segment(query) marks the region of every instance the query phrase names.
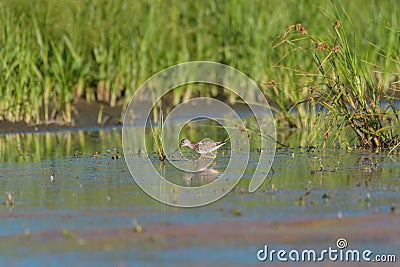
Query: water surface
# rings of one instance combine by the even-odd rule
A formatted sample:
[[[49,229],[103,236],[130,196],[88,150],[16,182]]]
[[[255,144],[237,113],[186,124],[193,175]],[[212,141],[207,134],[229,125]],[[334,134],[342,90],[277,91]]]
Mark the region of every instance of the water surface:
[[[201,240],[177,241],[155,237],[154,246],[146,244],[125,247],[117,244],[119,239],[130,243],[119,235],[118,229],[134,229],[135,224],[140,224],[145,230],[169,225],[181,227],[195,225],[211,227],[215,224],[237,222],[286,222],[325,218],[369,217],[378,214],[390,214],[392,207],[400,205],[400,172],[398,156],[359,150],[348,151],[335,149],[278,148],[272,169],[263,185],[255,193],[249,194],[247,190],[259,151],[252,149],[250,156],[250,163],[244,177],[232,192],[217,202],[198,208],[176,208],[159,203],[144,193],[132,179],[122,155],[121,129],[0,135],[0,210],[1,228],[0,265],[26,264],[32,266],[55,265],[59,266],[82,265],[110,266],[118,262],[125,266],[172,266],[216,263],[244,265],[257,263],[255,252],[262,244],[261,240],[218,239],[218,243]],[[168,163],[160,163],[156,152],[149,153],[154,164],[175,183],[187,186],[196,186],[216,180],[226,167],[231,151],[229,146],[220,149],[214,164],[204,173],[188,175],[177,170]],[[385,251],[399,252],[399,242],[389,243],[386,248],[376,237],[367,238],[357,244]],[[289,246],[299,241],[271,237],[277,245]],[[100,239],[91,244],[91,231],[96,231]],[[137,149],[137,161],[142,160],[145,154]],[[8,194],[12,196],[14,206],[7,203]],[[327,233],[331,230],[327,226],[321,230]],[[334,240],[325,241],[326,246],[331,245]],[[149,145],[149,151],[155,148]],[[373,231],[380,231],[379,227]]]

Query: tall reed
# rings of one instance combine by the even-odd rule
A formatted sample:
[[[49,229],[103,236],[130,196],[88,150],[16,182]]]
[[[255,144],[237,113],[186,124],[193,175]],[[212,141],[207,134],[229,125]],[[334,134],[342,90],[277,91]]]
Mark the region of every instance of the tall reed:
[[[81,101],[101,101],[112,106],[127,105],[136,88],[154,73],[172,65],[193,60],[210,60],[225,63],[241,70],[261,86],[265,82],[276,81],[275,93],[270,94],[272,101],[278,102],[279,118],[289,126],[308,127],[317,114],[309,111],[308,106],[298,105],[304,100],[308,90],[303,84],[294,82],[293,75],[278,71],[274,66],[283,63],[282,55],[291,52],[282,46],[274,48],[274,39],[286,26],[299,22],[311,27],[314,35],[323,36],[326,32],[322,22],[325,18],[318,7],[334,12],[334,7],[328,3],[307,0],[295,1],[223,1],[211,0],[192,3],[175,0],[169,1],[89,0],[85,1],[67,0],[24,1],[20,0],[13,1],[1,0],[0,5],[0,76],[0,120],[23,121],[33,124],[55,120],[73,123],[72,113],[73,105]],[[335,1],[345,8],[341,13],[352,17],[354,26],[359,28],[350,39],[365,60],[377,63],[383,71],[394,72],[393,66],[398,58],[398,24],[396,16],[400,11],[396,0],[365,2],[361,0],[347,1]],[[183,87],[174,91],[173,104],[200,93],[191,87]],[[299,55],[290,57],[294,66],[300,66],[310,74],[313,63]],[[210,90],[207,95],[221,97],[233,102],[237,100],[234,95],[220,95]],[[363,5],[363,16],[359,16],[359,8]],[[379,43],[386,39],[385,46]],[[388,34],[387,27],[394,33]],[[294,106],[297,113],[291,113]]]
[[[350,18],[345,16],[341,17],[339,13],[346,14],[344,10],[336,10],[335,17],[322,9],[321,11],[327,18],[330,25],[327,29],[328,36],[320,36],[312,33],[301,23],[289,26],[277,44],[277,46],[287,46],[291,48],[284,57],[289,57],[293,54],[301,55],[306,63],[315,68],[311,72],[309,66],[305,68],[300,66],[288,66],[280,67],[296,74],[295,83],[303,86],[302,100],[293,104],[303,109],[306,104],[309,109],[322,108],[323,112],[313,119],[309,125],[315,125],[310,133],[310,143],[315,139],[317,133],[322,131],[328,138],[334,132],[337,138],[347,126],[351,128],[358,140],[359,146],[372,148],[393,147],[399,142],[399,112],[394,101],[399,100],[396,96],[398,77],[395,73],[399,67],[399,60],[387,57],[383,61],[386,70],[380,69],[379,65],[368,62],[363,55],[359,53],[355,44],[348,36],[354,29]],[[394,49],[389,42],[390,49]],[[396,64],[389,64],[389,60]],[[271,87],[275,89],[275,85]]]

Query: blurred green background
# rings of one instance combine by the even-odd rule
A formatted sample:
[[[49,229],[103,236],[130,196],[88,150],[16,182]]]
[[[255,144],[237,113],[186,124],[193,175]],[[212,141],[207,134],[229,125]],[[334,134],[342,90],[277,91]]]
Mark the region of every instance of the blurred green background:
[[[125,107],[138,86],[153,74],[171,65],[194,60],[207,60],[225,63],[242,71],[255,81],[272,101],[301,101],[304,96],[301,83],[278,67],[285,56],[285,65],[298,66],[305,70],[313,68],[312,63],[296,53],[287,58],[290,48],[279,46],[273,49],[289,26],[300,22],[310,32],[322,40],[331,38],[332,25],[339,19],[347,34],[353,48],[361,54],[361,59],[371,63],[371,68],[390,73],[399,73],[399,27],[398,16],[400,9],[397,0],[373,1],[312,1],[308,0],[228,1],[187,1],[71,0],[40,0],[36,1],[22,0],[0,0],[0,121],[23,121],[32,124],[53,120],[71,122],[72,106],[81,101],[106,103],[111,106]],[[182,88],[174,91],[172,102],[177,103],[185,98],[198,94],[196,90]],[[283,89],[278,92],[271,91],[263,84],[271,80],[278,81]]]

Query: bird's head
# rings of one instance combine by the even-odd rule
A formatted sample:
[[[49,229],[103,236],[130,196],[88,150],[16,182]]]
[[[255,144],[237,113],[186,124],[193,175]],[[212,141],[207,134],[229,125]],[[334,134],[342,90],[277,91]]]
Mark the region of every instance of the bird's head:
[[[191,142],[187,139],[183,139],[182,141],[181,139],[180,146],[180,147],[184,147],[185,146],[190,147],[191,146]]]

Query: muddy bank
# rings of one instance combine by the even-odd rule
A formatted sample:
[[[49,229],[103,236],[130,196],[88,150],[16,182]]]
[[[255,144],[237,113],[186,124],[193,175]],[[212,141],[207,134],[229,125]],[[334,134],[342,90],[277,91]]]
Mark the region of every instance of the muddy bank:
[[[137,227],[133,226],[119,227],[108,229],[94,228],[90,230],[74,229],[51,229],[44,231],[24,233],[26,235],[19,235],[3,237],[3,244],[9,244],[35,246],[40,243],[43,249],[70,249],[80,244],[81,249],[97,249],[104,247],[111,249],[117,249],[127,246],[145,249],[147,244],[153,249],[171,247],[207,245],[218,245],[238,243],[245,244],[253,243],[266,244],[289,244],[294,248],[309,246],[335,246],[337,238],[346,238],[351,246],[365,245],[369,243],[380,244],[384,246],[398,245],[400,233],[400,219],[399,215],[381,214],[368,215],[370,216],[338,218],[314,218],[293,220],[255,221],[234,220],[196,223],[164,223],[141,225],[141,230],[137,232]],[[12,219],[13,215],[1,217],[3,219]],[[28,215],[36,217],[32,214]]]
[[[247,221],[237,220],[196,223],[161,223],[142,225],[140,232],[136,226],[117,227],[109,229],[94,228],[90,230],[74,229],[50,229],[45,231],[33,232],[25,231],[25,234],[3,237],[0,248],[3,252],[17,248],[24,248],[37,253],[52,251],[56,253],[63,251],[107,251],[107,252],[130,249],[132,253],[138,250],[156,255],[158,251],[165,251],[171,249],[203,248],[203,247],[219,249],[224,248],[234,250],[239,248],[243,249],[251,247],[253,251],[247,251],[256,258],[257,249],[262,249],[264,245],[268,245],[271,249],[278,249],[284,247],[292,249],[325,249],[329,247],[336,248],[336,241],[340,238],[345,238],[348,243],[348,248],[355,249],[372,249],[381,248],[388,253],[396,254],[399,244],[398,237],[400,233],[400,217],[396,215],[384,214],[376,214],[362,217],[330,218],[316,218],[292,220],[258,221]],[[349,264],[325,261],[322,266],[340,266]],[[354,262],[358,266],[374,266],[373,262]],[[237,266],[252,266],[252,264],[240,264]],[[269,262],[268,266],[275,266],[274,263]],[[388,262],[386,266],[392,266]]]
[[[35,132],[50,131],[83,128],[89,128],[116,127],[121,125],[122,105],[111,107],[107,104],[81,102],[83,103],[74,104],[72,108],[72,124],[68,124],[55,120],[37,125],[29,125],[23,122],[16,122],[0,121],[0,134],[30,132]],[[102,114],[99,120],[99,113],[102,108]]]

